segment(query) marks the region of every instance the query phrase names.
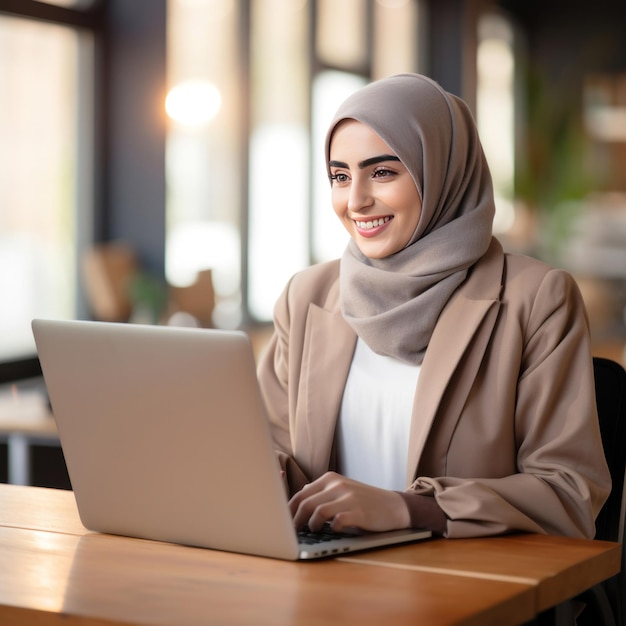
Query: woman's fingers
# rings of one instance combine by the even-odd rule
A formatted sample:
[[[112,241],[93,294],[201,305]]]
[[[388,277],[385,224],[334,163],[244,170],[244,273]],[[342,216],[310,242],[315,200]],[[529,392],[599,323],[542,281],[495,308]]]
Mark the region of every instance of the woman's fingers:
[[[332,473],[328,473],[317,480],[306,485],[292,497],[289,503],[290,509],[294,520],[294,524],[297,528],[307,525],[313,530],[319,529],[325,521],[332,518],[332,514],[329,507],[325,506],[326,503],[332,501],[333,497],[329,489],[332,484]],[[323,507],[321,511],[315,511],[319,506]]]
[[[339,531],[349,527],[358,527],[365,530],[380,531],[406,527],[410,524],[408,509],[399,493],[378,488],[351,480],[333,472],[329,472],[306,486],[291,498],[289,503],[296,527],[307,525],[313,530],[319,530],[325,522],[330,521],[333,529]]]

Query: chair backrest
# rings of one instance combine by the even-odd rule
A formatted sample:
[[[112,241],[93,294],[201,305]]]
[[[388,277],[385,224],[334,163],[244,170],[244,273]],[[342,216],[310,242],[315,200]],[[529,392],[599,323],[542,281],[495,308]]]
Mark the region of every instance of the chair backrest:
[[[620,364],[607,358],[594,357],[593,361],[596,392],[596,399],[603,446],[612,480],[612,490],[596,521],[596,539],[624,543],[624,523],[626,499],[624,495],[626,464],[626,372]],[[596,587],[593,600],[599,613],[595,613],[592,622],[581,620],[580,624],[607,624],[621,626],[625,624],[626,604],[626,560],[624,548],[622,546],[622,568],[620,573]]]
[[[603,445],[612,480],[612,490],[596,521],[596,539],[622,542],[624,535],[624,482],[626,467],[626,372],[620,364],[607,358],[594,357],[593,361],[596,392],[596,400]]]

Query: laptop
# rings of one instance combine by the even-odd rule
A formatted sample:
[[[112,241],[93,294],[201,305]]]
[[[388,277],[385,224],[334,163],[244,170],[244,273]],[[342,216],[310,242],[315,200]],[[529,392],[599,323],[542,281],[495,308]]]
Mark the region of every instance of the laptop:
[[[81,522],[88,530],[288,560],[310,559],[428,538],[431,532],[420,529],[375,533],[345,533],[314,544],[307,536],[301,543],[294,527],[256,376],[256,363],[248,335],[242,331],[156,326],[110,322],[36,319],[31,323],[38,354]]]

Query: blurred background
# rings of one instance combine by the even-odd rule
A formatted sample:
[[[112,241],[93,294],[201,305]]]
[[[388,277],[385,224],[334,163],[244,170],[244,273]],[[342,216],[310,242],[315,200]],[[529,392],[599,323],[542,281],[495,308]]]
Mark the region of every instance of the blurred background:
[[[276,299],[291,274],[309,264],[340,256],[347,239],[331,208],[322,150],[325,129],[337,105],[352,91],[371,80],[402,72],[422,72],[465,99],[474,112],[495,182],[497,197],[496,233],[508,250],[532,255],[569,269],[579,282],[589,310],[595,352],[623,360],[626,295],[626,37],[626,2],[597,0],[593,4],[534,0],[49,0],[0,0],[0,381],[36,376],[38,366],[29,322],[35,317],[102,319],[246,329],[262,347]]]

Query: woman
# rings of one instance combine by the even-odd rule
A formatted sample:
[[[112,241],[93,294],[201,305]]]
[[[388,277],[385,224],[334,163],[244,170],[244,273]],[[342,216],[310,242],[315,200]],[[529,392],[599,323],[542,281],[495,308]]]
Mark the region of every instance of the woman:
[[[259,379],[271,422],[275,443],[290,493],[295,525],[318,529],[327,521],[335,531],[354,526],[373,531],[418,526],[448,537],[479,536],[518,531],[593,537],[595,517],[611,489],[597,422],[587,318],[580,294],[571,275],[530,258],[505,254],[492,233],[494,202],[491,178],[471,114],[464,103],[424,76],[405,74],[374,82],[349,97],[338,110],[327,134],[326,155],[333,207],[351,237],[342,259],[313,266],[294,276],[275,306],[274,334],[259,364]]]

